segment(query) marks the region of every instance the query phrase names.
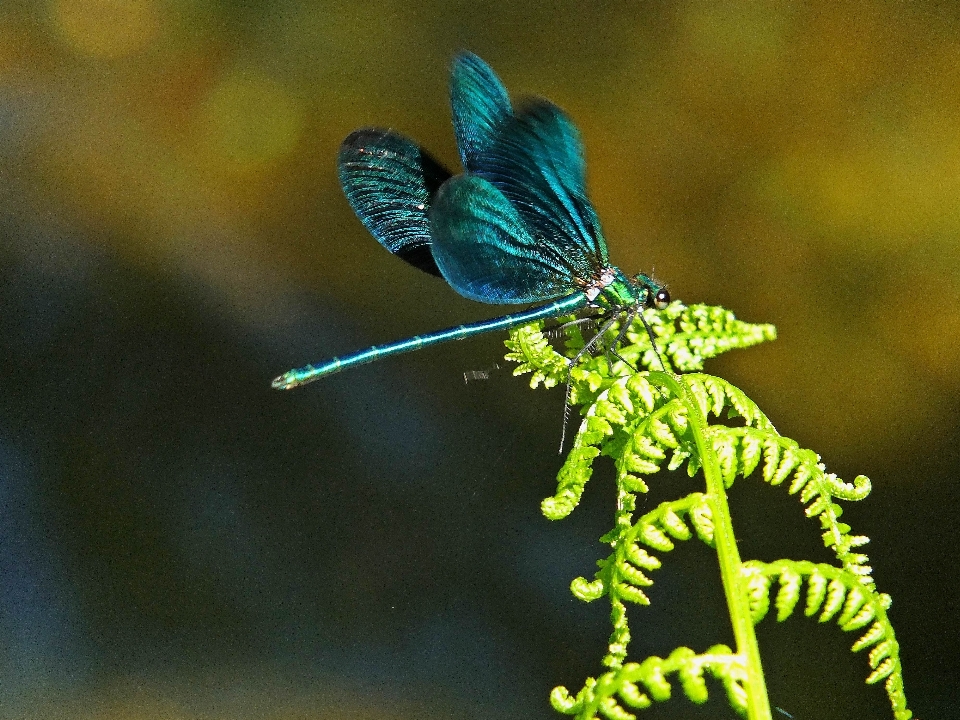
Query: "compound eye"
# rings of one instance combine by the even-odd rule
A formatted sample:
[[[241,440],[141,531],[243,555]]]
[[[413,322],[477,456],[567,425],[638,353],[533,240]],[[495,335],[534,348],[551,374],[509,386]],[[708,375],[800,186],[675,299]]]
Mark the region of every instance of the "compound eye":
[[[670,297],[669,293],[665,288],[660,288],[654,297],[654,307],[659,310],[665,309],[670,303]]]

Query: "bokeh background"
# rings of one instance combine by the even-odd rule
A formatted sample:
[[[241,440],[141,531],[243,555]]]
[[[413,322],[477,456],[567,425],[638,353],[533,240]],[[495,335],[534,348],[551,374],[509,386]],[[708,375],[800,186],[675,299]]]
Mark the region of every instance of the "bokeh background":
[[[364,231],[338,190],[334,161],[339,141],[357,126],[386,125],[415,137],[452,168],[457,165],[446,94],[448,65],[456,50],[472,49],[492,64],[514,95],[546,95],[569,111],[583,132],[592,192],[615,262],[629,272],[654,271],[679,299],[727,306],[744,319],[778,325],[777,342],[711,361],[707,369],[740,385],[779,426],[845,478],[867,473],[875,492],[843,517],[874,540],[868,548],[880,590],[891,593],[910,704],[922,718],[959,718],[957,532],[960,394],[960,8],[945,2],[472,2],[247,0],[4,0],[0,16],[0,717],[89,719],[552,718],[548,690],[597,674],[608,631],[604,604],[579,604],[567,592],[570,578],[590,574],[611,515],[609,468],[600,468],[581,508],[565,523],[550,524],[537,511],[558,470],[561,392],[532,392],[504,366],[485,382],[463,383],[463,371],[492,368],[503,354],[502,337],[484,337],[367,366],[291,393],[272,392],[268,381],[288,368],[365,346],[496,314],[390,256]],[[772,702],[799,720],[890,717],[883,690],[863,686],[867,665],[835,627],[794,619],[760,626]],[[652,607],[633,613],[634,657],[731,640],[710,552],[689,543],[656,575]],[[733,501],[745,557],[829,559],[794,498],[750,480],[736,485]],[[648,712],[647,717],[731,717],[719,692],[703,710],[680,698]],[[682,478],[662,475],[648,505],[693,487]]]

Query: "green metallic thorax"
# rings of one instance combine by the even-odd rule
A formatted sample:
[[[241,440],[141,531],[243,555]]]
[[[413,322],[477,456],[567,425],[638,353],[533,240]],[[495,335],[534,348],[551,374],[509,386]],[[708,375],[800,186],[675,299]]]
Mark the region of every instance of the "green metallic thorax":
[[[613,280],[602,288],[591,304],[604,309],[612,309],[649,304],[650,299],[660,290],[660,286],[644,274],[639,274],[632,278],[627,277],[619,268],[613,267],[608,269],[613,275]]]

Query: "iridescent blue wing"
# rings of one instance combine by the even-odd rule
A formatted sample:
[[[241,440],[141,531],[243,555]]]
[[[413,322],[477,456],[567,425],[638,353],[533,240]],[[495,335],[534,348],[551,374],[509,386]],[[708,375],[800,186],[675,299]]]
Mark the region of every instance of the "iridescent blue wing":
[[[578,131],[570,119],[556,106],[545,100],[531,100],[518,112],[500,125],[492,141],[478,156],[476,173],[496,186],[521,215],[530,232],[537,240],[567,258],[578,278],[585,280],[595,277],[598,270],[610,264],[598,217],[585,193],[585,165]]]
[[[342,143],[338,157],[338,171],[342,188],[355,213],[375,238],[392,253],[415,267],[434,275],[441,276],[431,252],[430,226],[427,212],[438,189],[450,177],[450,173],[411,140],[389,130],[368,128],[354,131]]]
[[[461,175],[448,180],[441,188],[434,200],[430,213],[433,242],[433,255],[444,278],[461,295],[480,302],[501,304],[537,302],[573,293],[577,290],[575,269],[553,245],[541,242],[529,232],[527,224],[515,206],[491,183],[475,175]]]
[[[507,91],[491,68],[483,60],[471,53],[461,53],[454,60],[451,71],[450,92],[453,121],[457,142],[464,168],[469,172],[476,171],[478,155],[492,143],[497,127],[512,116],[512,110]]]

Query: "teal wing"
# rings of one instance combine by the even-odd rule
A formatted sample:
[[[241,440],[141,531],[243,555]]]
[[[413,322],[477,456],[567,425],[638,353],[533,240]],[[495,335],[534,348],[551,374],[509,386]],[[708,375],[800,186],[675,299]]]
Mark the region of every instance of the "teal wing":
[[[492,144],[499,126],[511,117],[512,109],[507,91],[495,73],[483,60],[471,53],[461,53],[454,59],[450,81],[450,94],[454,128],[463,165],[468,172],[473,172],[477,167],[478,156]]]
[[[450,177],[450,173],[413,141],[395,132],[373,128],[364,128],[351,133],[342,143],[338,157],[338,172],[342,188],[355,213],[375,238],[392,253],[412,265],[433,275],[441,275],[431,253],[430,225],[427,212],[440,186]]]
[[[585,280],[596,277],[597,272],[609,264],[607,250],[598,218],[586,194],[584,161],[579,133],[570,119],[557,107],[548,101],[537,99],[529,102],[500,126],[493,140],[478,154],[476,174],[493,184],[519,212],[532,235],[542,244],[564,257],[575,269],[576,276]]]
[[[539,302],[578,291],[574,267],[551,245],[540,241],[531,233],[522,215],[503,193],[486,180],[474,175],[461,175],[450,179],[442,186],[435,199],[430,214],[433,242],[433,256],[444,278],[461,295],[481,302],[501,304]]]

